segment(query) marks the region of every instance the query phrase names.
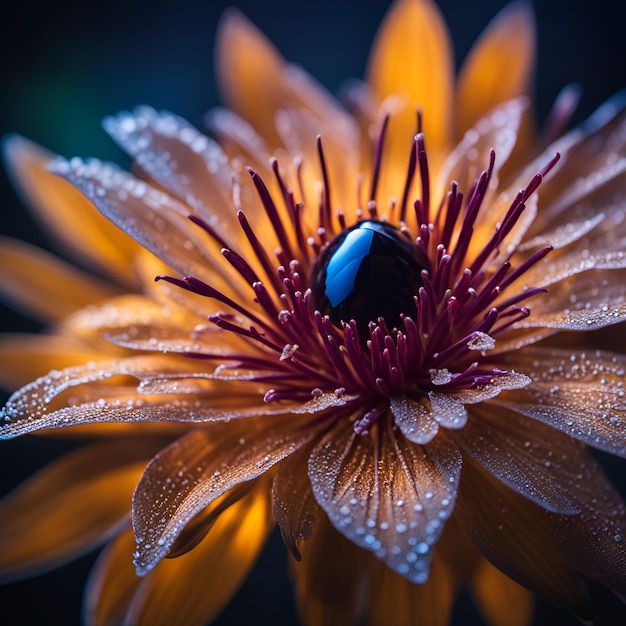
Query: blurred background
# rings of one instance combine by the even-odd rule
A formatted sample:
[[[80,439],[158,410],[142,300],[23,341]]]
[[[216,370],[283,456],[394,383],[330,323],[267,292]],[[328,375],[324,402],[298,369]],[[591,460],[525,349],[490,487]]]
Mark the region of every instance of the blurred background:
[[[0,101],[0,135],[15,131],[64,156],[93,156],[125,163],[125,158],[104,133],[99,122],[106,115],[144,103],[176,112],[202,128],[203,113],[220,102],[215,87],[213,48],[216,27],[223,9],[233,4],[224,0],[129,3],[119,0],[95,4],[77,0],[46,3],[25,1],[4,7],[0,27],[3,91]],[[582,121],[600,102],[626,86],[626,48],[623,41],[626,4],[585,0],[535,2],[538,30],[538,62],[535,89],[538,119],[543,120],[561,87],[574,81],[583,87],[583,96],[573,121]],[[286,58],[301,65],[335,94],[345,79],[363,76],[370,43],[390,2],[378,0],[317,0],[308,4],[282,0],[241,0],[235,3],[277,46]],[[82,586],[94,557],[86,557],[63,569],[26,582],[0,587],[0,621],[7,626],[40,624],[72,626],[79,623]],[[288,625],[295,623],[294,605],[286,572],[286,553],[275,535],[254,573],[216,624],[220,626],[246,623]],[[503,0],[485,0],[470,3],[459,0],[441,0],[440,5],[454,38],[457,66],[488,21],[507,3]],[[62,450],[62,444],[32,439],[3,443],[0,452],[0,491],[4,493]],[[1,171],[0,232],[46,246],[46,238],[26,212]],[[626,623],[626,610],[608,592],[592,590],[599,626]],[[2,330],[37,330],[38,326],[5,306],[1,306]],[[537,624],[573,625],[579,622],[549,607],[538,605]],[[479,622],[466,597],[459,604],[454,622],[465,626]],[[607,469],[624,487],[624,465],[610,464]]]

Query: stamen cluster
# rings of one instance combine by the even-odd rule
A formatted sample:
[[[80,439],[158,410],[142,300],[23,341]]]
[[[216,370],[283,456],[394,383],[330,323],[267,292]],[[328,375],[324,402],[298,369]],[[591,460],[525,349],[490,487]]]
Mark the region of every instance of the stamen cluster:
[[[488,165],[464,196],[455,181],[432,218],[428,163],[423,133],[414,136],[401,202],[391,202],[390,221],[396,212],[398,228],[409,235],[431,266],[421,271],[422,285],[414,296],[414,309],[399,312],[400,327],[390,327],[382,317],[369,323],[366,335],[353,319],[342,320],[340,328],[311,304],[312,269],[323,248],[349,226],[343,212],[332,208],[329,174],[320,137],[317,143],[322,182],[315,233],[306,232],[303,217],[305,207],[282,177],[276,158],[271,164],[284,206],[279,209],[259,173],[248,168],[254,187],[279,244],[274,261],[241,208],[237,214],[241,228],[255,255],[252,265],[207,223],[196,215],[189,218],[221,245],[223,258],[250,287],[254,304],[241,303],[193,276],[156,278],[223,303],[228,309],[209,318],[220,329],[246,337],[253,349],[223,359],[218,371],[235,367],[253,372],[249,379],[274,385],[265,393],[265,402],[285,400],[301,401],[323,393],[359,393],[364,411],[355,422],[355,431],[366,434],[374,422],[388,410],[390,399],[404,397],[419,401],[433,391],[450,393],[479,388],[511,373],[489,365],[488,352],[495,347],[495,339],[531,313],[523,302],[547,290],[529,287],[505,297],[505,293],[527,271],[551,252],[547,246],[513,268],[510,257],[500,260],[503,245],[526,208],[526,203],[559,158],[558,154],[517,194],[494,232],[478,253],[469,254],[478,214],[487,209],[485,200],[493,178],[496,155],[492,149]],[[379,220],[376,198],[388,118],[384,121],[376,149],[367,213],[370,220]],[[416,234],[407,227],[407,210],[416,172],[419,176],[420,197],[413,201],[414,223],[420,225]],[[364,212],[356,211],[357,224]],[[251,265],[262,268],[261,277]],[[296,177],[302,192],[299,170]]]

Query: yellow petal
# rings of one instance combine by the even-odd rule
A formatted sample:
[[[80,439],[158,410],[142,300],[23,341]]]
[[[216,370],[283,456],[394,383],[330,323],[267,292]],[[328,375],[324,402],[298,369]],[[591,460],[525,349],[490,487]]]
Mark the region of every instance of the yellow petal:
[[[194,549],[180,557],[163,561],[142,582],[134,596],[125,622],[141,626],[170,626],[175,623],[187,626],[200,626],[210,621],[225,606],[249,572],[267,538],[272,526],[268,494],[269,484],[263,480],[247,495],[227,509],[218,517],[206,538]]]
[[[0,237],[0,293],[26,313],[45,322],[56,320],[88,304],[99,302],[115,294],[117,289],[71,266],[55,256],[33,246],[5,237]]]
[[[301,545],[302,558],[301,562],[290,561],[295,581],[296,596],[302,622],[308,626],[343,626],[357,623],[357,617],[360,612],[360,604],[366,579],[367,553],[346,539],[332,527],[326,516],[322,514],[318,516],[312,538]]]
[[[482,559],[475,572],[472,582],[472,589],[480,609],[489,626],[527,626],[530,622],[533,614],[534,602],[534,597],[529,591],[522,587],[506,576],[486,560]]]
[[[4,498],[0,506],[0,578],[5,581],[53,568],[91,549],[114,533],[129,519],[132,493],[146,463],[162,444],[160,440],[145,438],[141,441],[114,441],[82,448],[67,455],[44,469],[15,491]]]
[[[459,74],[456,104],[456,128],[459,136],[496,105],[520,95],[528,93],[534,70],[536,39],[534,16],[530,2],[516,2],[509,5],[498,14],[487,27],[468,55]]]
[[[370,585],[368,594],[369,604],[367,613],[368,625],[375,626],[382,624],[386,626],[449,626],[454,598],[452,578],[449,571],[440,555],[435,552],[428,581],[422,585],[411,584],[407,579],[397,574],[377,560],[371,559]]]
[[[6,389],[12,390],[24,385],[34,379],[44,375],[54,369],[69,367],[110,357],[112,352],[118,351],[112,346],[111,352],[107,353],[89,346],[73,337],[56,335],[12,334],[0,335],[0,386]]]
[[[216,47],[217,73],[222,96],[231,109],[241,116],[264,135],[272,147],[276,147],[280,142],[274,126],[274,115],[277,109],[284,104],[284,91],[282,87],[283,60],[277,51],[258,29],[237,11],[231,10],[226,13],[218,30],[218,37]]]
[[[412,138],[416,131],[416,110],[421,111],[429,156],[447,145],[450,138],[452,113],[454,74],[451,44],[445,23],[438,8],[429,0],[397,0],[390,9],[377,35],[369,62],[367,77],[378,99],[396,98],[403,111],[392,116],[388,139],[390,152],[395,159],[407,161]]]
[[[100,214],[84,196],[70,184],[48,171],[47,167],[54,155],[17,134],[4,139],[3,150],[10,176],[26,202],[61,244],[69,252],[91,264],[102,268],[122,282],[128,284],[132,283],[131,260],[139,248],[131,239]]]
[[[134,594],[141,581],[135,572],[132,562],[132,556],[135,544],[132,529],[129,528],[102,551],[90,575],[85,594],[85,606],[84,613],[86,626],[117,626],[123,623],[123,619]]]

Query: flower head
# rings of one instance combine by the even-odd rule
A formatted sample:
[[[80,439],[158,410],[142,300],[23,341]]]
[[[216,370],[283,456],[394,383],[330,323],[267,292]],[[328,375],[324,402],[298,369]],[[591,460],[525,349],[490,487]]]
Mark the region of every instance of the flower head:
[[[448,34],[435,6],[426,0],[399,0],[391,9],[376,39],[366,82],[352,89],[350,114],[300,70],[286,64],[242,16],[230,12],[220,31],[219,56],[223,91],[230,109],[211,112],[208,121],[217,139],[209,138],[175,115],[143,107],[104,120],[107,132],[134,158],[134,175],[102,161],[45,157],[23,139],[9,139],[9,155],[17,176],[40,201],[46,191],[71,194],[125,231],[118,267],[136,267],[140,278],[132,294],[81,293],[79,309],[63,317],[63,332],[50,338],[51,345],[75,345],[97,357],[72,364],[60,354],[58,368],[24,386],[10,398],[3,412],[2,438],[58,428],[120,437],[76,452],[6,503],[5,519],[17,521],[55,478],[67,489],[75,469],[93,466],[89,489],[102,495],[98,522],[59,532],[65,543],[55,556],[47,545],[36,555],[24,548],[36,526],[8,529],[5,571],[18,575],[69,557],[107,536],[116,536],[99,561],[89,587],[88,622],[168,620],[198,580],[215,583],[214,594],[197,593],[185,609],[185,623],[203,623],[215,615],[245,576],[275,521],[290,552],[302,619],[308,623],[405,623],[412,620],[446,624],[458,589],[471,584],[488,621],[499,624],[503,608],[494,595],[506,594],[520,605],[519,624],[531,616],[529,591],[585,619],[588,615],[581,575],[626,595],[625,504],[587,448],[626,457],[625,354],[589,348],[581,334],[623,323],[626,316],[624,234],[624,114],[620,97],[603,106],[588,122],[547,146],[524,138],[530,114],[526,91],[532,56],[532,22],[526,5],[514,5],[497,18],[471,53],[454,90]],[[132,486],[132,532],[124,522],[126,490],[111,490],[111,480]],[[171,612],[161,610],[160,596],[167,591]]]

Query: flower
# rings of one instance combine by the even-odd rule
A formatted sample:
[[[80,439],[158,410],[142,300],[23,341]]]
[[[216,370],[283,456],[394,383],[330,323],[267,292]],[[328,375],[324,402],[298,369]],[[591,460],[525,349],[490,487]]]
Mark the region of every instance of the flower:
[[[126,283],[125,291],[29,255],[18,244],[5,244],[6,289],[61,320],[56,333],[4,351],[24,363],[24,353],[52,355],[52,370],[14,392],[3,412],[2,438],[59,428],[104,439],[59,460],[3,503],[1,568],[7,578],[44,570],[108,540],[87,587],[86,622],[203,623],[217,614],[250,570],[275,521],[289,550],[300,612],[304,623],[448,623],[455,596],[469,584],[489,623],[527,623],[532,612],[531,592],[585,619],[589,616],[581,575],[626,594],[623,501],[587,448],[626,456],[623,393],[625,354],[596,349],[583,333],[621,324],[626,316],[623,243],[624,114],[620,97],[604,105],[589,121],[547,146],[529,139],[528,81],[533,43],[531,16],[526,5],[513,5],[494,21],[467,59],[454,90],[447,32],[436,7],[426,0],[400,0],[392,6],[375,42],[366,83],[351,88],[349,114],[299,69],[286,65],[258,32],[236,12],[226,16],[219,35],[220,80],[229,109],[209,115],[218,143],[171,114],[144,107],[105,120],[106,131],[133,157],[136,175],[96,160],[51,158],[21,137],[6,141],[13,174],[34,203],[66,212],[59,233]],[[554,129],[563,129],[568,93],[556,109]],[[132,531],[127,515],[132,494]]]

